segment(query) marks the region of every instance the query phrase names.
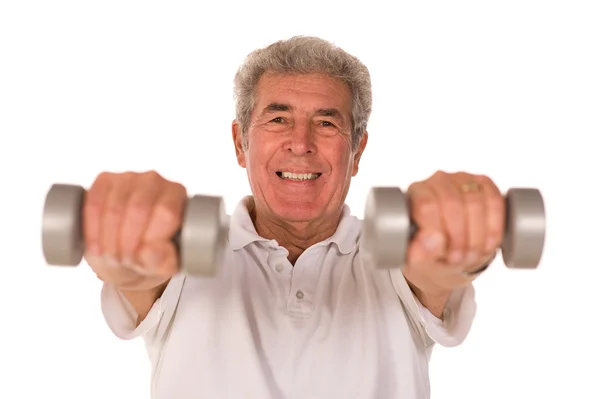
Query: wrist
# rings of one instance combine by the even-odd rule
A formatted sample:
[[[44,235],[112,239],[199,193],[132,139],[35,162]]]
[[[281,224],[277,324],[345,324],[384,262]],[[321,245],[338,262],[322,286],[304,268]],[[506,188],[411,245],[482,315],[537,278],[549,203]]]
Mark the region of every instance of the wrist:
[[[441,301],[447,301],[454,291],[442,288],[437,288],[429,290],[422,289],[417,286],[407,279],[408,285],[415,296],[420,300],[423,298],[429,298],[430,300]]]

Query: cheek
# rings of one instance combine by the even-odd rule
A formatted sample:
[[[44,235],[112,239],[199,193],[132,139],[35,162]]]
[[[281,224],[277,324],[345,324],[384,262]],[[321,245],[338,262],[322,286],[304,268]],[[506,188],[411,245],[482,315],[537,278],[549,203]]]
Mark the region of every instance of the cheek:
[[[249,148],[246,154],[246,162],[248,166],[249,172],[251,169],[251,173],[256,176],[266,173],[269,160],[273,155],[272,145],[270,145],[265,142],[254,142]]]
[[[344,143],[340,145],[333,149],[329,155],[329,159],[331,159],[333,165],[339,170],[341,175],[346,175],[348,171],[352,171],[354,163],[354,155],[351,150],[351,146],[347,143]]]

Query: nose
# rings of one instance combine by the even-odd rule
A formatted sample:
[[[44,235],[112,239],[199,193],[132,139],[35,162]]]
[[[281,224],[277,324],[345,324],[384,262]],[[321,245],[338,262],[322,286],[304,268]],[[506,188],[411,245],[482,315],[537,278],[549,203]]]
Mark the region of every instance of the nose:
[[[316,148],[314,140],[314,135],[312,131],[310,123],[302,122],[300,123],[296,122],[291,129],[291,133],[290,140],[286,142],[284,149],[290,151],[297,156],[302,156],[316,153]]]

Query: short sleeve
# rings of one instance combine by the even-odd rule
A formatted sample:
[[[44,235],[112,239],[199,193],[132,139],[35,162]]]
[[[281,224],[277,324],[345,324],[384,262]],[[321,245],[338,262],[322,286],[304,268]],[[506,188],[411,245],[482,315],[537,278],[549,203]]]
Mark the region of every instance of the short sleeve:
[[[445,347],[452,347],[460,345],[467,337],[473,323],[476,312],[476,306],[474,288],[471,284],[456,291],[451,295],[444,311],[443,321],[435,316],[424,306],[418,300],[414,295],[401,271],[397,269],[391,269],[390,274],[395,291],[407,310],[414,323],[420,327],[423,338],[427,347],[437,343]]]
[[[105,283],[102,287],[101,294],[101,309],[105,320],[112,333],[119,338],[125,340],[130,340],[142,336],[149,338],[156,338],[157,335],[162,336],[174,315],[179,300],[185,279],[185,275],[179,274],[172,278],[162,295],[153,305],[145,319],[136,327],[137,315],[134,309],[124,296],[113,286]]]
[[[422,319],[427,333],[433,341],[445,347],[454,347],[462,344],[467,337],[472,326],[476,312],[476,306],[474,288],[472,283],[456,291],[451,295],[444,311],[443,321],[434,315],[415,298]]]

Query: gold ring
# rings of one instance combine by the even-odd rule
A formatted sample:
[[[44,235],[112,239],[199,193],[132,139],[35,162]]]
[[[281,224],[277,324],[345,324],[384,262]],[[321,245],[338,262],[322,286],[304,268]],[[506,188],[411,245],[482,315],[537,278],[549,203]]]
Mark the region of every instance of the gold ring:
[[[466,193],[467,192],[478,191],[480,190],[480,186],[477,182],[471,181],[462,185],[461,186],[461,191]]]

